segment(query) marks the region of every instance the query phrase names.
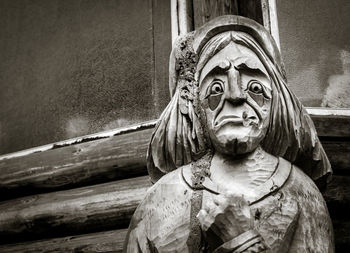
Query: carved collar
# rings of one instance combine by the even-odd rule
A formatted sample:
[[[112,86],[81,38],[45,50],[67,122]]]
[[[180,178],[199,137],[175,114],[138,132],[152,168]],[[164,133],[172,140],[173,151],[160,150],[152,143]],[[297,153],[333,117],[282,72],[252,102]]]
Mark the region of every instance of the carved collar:
[[[275,170],[272,175],[267,181],[260,185],[256,189],[257,195],[253,197],[247,198],[248,202],[252,205],[278,190],[282,187],[289,177],[292,168],[292,164],[283,158],[279,157],[278,165],[277,165]],[[198,182],[193,182],[193,168],[192,170],[193,164],[183,167],[181,172],[183,179],[189,187],[195,190],[206,190],[214,194],[220,194],[218,186],[207,176],[203,177],[203,179]]]

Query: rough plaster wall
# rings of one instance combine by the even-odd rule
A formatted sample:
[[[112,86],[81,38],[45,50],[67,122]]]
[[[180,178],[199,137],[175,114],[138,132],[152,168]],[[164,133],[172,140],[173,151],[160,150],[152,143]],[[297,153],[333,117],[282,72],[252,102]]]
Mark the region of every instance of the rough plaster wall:
[[[167,82],[161,86],[157,83],[157,94],[152,84],[154,70],[152,18],[152,1],[136,0],[0,0],[0,9],[0,153],[7,153],[27,148],[134,123],[157,118],[169,100]],[[163,35],[170,38],[170,16],[169,23],[165,22],[164,26],[169,26],[169,32]]]
[[[349,100],[341,90],[350,89],[349,82],[344,83],[343,79],[334,78],[334,76],[344,75],[343,58],[343,54],[347,55],[350,51],[350,0],[295,0],[291,1],[277,0],[278,17],[280,33],[281,49],[286,67],[289,85],[296,94],[306,106],[325,106],[329,106],[335,103],[322,103],[322,100],[329,99],[333,100],[338,96],[343,100]],[[327,88],[331,85],[331,94],[337,93],[338,95],[332,98],[323,98],[326,94]],[[336,107],[348,107],[348,103],[338,103]]]

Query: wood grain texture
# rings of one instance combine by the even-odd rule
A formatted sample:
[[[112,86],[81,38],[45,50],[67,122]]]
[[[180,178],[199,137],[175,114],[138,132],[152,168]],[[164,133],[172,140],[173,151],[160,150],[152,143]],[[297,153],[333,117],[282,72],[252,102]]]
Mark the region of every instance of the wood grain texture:
[[[92,140],[88,142],[66,146],[59,148],[15,158],[2,160],[0,162],[0,199],[4,199],[64,189],[68,189],[80,186],[139,176],[147,174],[146,165],[146,155],[148,144],[154,128],[138,130],[132,132],[98,140]],[[323,145],[335,172],[345,173],[349,170],[348,156],[350,149],[350,142],[346,140],[350,135],[349,124],[350,126],[350,116],[311,115],[317,129]],[[338,137],[333,139],[327,137]]]
[[[104,252],[107,253],[121,253],[122,251],[124,240],[128,229],[121,229],[119,230],[114,230],[88,234],[43,240],[12,244],[0,245],[0,252],[5,253],[49,253],[63,252],[98,253]],[[350,246],[350,221],[334,220],[333,223],[335,230],[336,253],[347,253]]]
[[[157,0],[152,0],[152,6],[151,10],[152,20],[152,28],[153,34],[152,38],[153,50],[153,63],[154,65],[152,75],[152,94],[155,94],[154,106],[156,109],[156,111],[160,111],[164,109],[170,100],[169,92],[164,92],[165,90],[168,91],[168,77],[169,61],[169,57],[171,50],[171,37],[170,33],[171,29],[170,10],[170,6],[169,1]]]
[[[240,0],[239,3],[239,15],[252,19],[263,25],[264,25],[263,17],[263,13],[262,9],[261,0]]]
[[[146,175],[146,152],[151,133],[154,129],[146,129],[141,131],[137,131],[108,138],[77,144],[20,157],[7,160],[0,160],[0,191],[2,199],[11,197],[37,193],[67,188],[71,188],[92,183],[103,182],[137,176]]]
[[[120,230],[114,230],[96,233],[86,234],[82,235],[51,239],[47,240],[43,240],[21,243],[9,245],[0,245],[0,252],[5,253],[24,253],[22,252],[31,253],[43,253],[68,252],[90,253],[95,252],[121,253],[122,251],[124,240],[128,229],[122,229]]]
[[[97,224],[99,230],[107,230],[114,226],[121,220],[126,226],[136,206],[143,197],[149,185],[147,177],[142,177],[131,180],[123,180],[114,185],[107,184],[91,187],[86,187],[78,189],[23,198],[16,200],[1,203],[0,228],[3,243],[8,243],[5,239],[11,233],[12,239],[16,237],[19,242],[29,233],[33,233],[39,238],[61,236],[95,229]],[[127,229],[118,230],[43,240],[12,245],[6,245],[0,246],[0,252],[120,252]],[[334,224],[336,245],[340,249],[350,244],[350,220],[346,217],[350,209],[350,177],[334,176],[324,195]],[[26,239],[36,239],[34,235]],[[52,232],[56,230],[60,233]]]
[[[322,116],[312,115],[312,118],[314,122],[318,135],[321,136],[344,137],[350,137],[350,117],[348,116]]]
[[[235,15],[239,15],[250,18],[264,25],[263,17],[263,13],[262,9],[261,0],[204,0],[206,1],[198,0],[193,0],[194,24],[195,30],[201,26],[205,23],[214,18],[219,16],[231,14]]]
[[[127,227],[132,214],[139,203],[144,197],[147,189],[151,185],[148,176],[141,177],[103,184],[75,189],[25,197],[7,201],[0,202],[0,240],[2,243],[16,241],[26,238],[26,240],[60,236],[72,235],[82,233],[87,233],[111,229]]]
[[[350,242],[350,221],[349,217],[350,209],[350,176],[333,176],[332,180],[328,186],[326,191],[323,195],[327,203],[328,208],[332,221],[334,230],[335,242],[335,248],[337,253],[345,253],[349,252]]]
[[[147,176],[123,180],[115,182],[63,191],[31,196],[2,202],[0,204],[0,234],[2,238],[19,234],[40,234],[44,235],[48,232],[55,234],[70,234],[80,232],[124,226],[128,225],[129,219],[136,207],[145,195],[147,189],[151,185]],[[344,208],[350,206],[350,177],[338,176],[334,176],[332,181],[324,195],[327,202],[330,206],[330,212],[338,213],[337,207],[332,210],[333,206],[341,204]]]
[[[264,26],[271,34],[271,26],[270,11],[269,4],[268,0],[261,0],[262,17]]]
[[[324,139],[324,141],[321,137],[321,142],[328,157],[331,163],[334,173],[338,174],[345,174],[349,175],[350,173],[349,155],[350,153],[350,140],[334,139]]]
[[[347,219],[350,221],[348,217],[350,210],[350,176],[333,176],[332,180],[327,187],[327,189],[323,195],[327,203],[331,216],[335,220]],[[350,236],[350,230],[349,233]]]
[[[238,0],[202,0],[193,0],[194,23],[194,28],[196,29],[203,25],[203,24],[216,17],[229,14],[233,14],[237,15],[239,14],[238,9]]]
[[[349,219],[334,219],[333,217],[333,223],[335,239],[335,252],[340,253],[347,253],[349,252],[350,244],[350,235],[349,230],[350,232],[350,223]]]

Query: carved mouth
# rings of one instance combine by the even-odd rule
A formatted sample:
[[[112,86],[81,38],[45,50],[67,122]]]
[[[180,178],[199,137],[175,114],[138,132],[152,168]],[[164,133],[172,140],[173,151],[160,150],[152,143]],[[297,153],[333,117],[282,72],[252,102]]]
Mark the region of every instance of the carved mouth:
[[[227,116],[223,116],[219,118],[220,119],[214,121],[214,127],[218,129],[219,128],[229,123],[235,125],[243,125],[244,120],[241,118],[233,115],[229,115]]]

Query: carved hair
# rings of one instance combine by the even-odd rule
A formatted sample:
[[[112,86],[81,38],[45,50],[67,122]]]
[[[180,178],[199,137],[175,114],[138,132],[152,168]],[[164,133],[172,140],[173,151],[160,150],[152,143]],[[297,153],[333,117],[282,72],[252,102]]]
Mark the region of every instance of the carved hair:
[[[258,56],[268,72],[272,82],[272,99],[270,121],[266,136],[261,144],[264,150],[276,156],[280,156],[299,166],[308,175],[315,180],[331,173],[330,164],[317,135],[313,122],[300,102],[288,88],[279,52],[273,39],[263,27],[251,20],[235,16],[224,16],[214,20],[205,25],[196,32],[190,33],[183,37],[179,38],[173,49],[170,60],[170,88],[173,96],[169,104],[161,115],[151,140],[148,152],[148,171],[153,181],[157,180],[163,175],[181,166],[196,160],[211,150],[210,141],[202,125],[204,115],[198,103],[198,94],[199,90],[198,83],[200,72],[210,58],[233,41],[250,49]]]

